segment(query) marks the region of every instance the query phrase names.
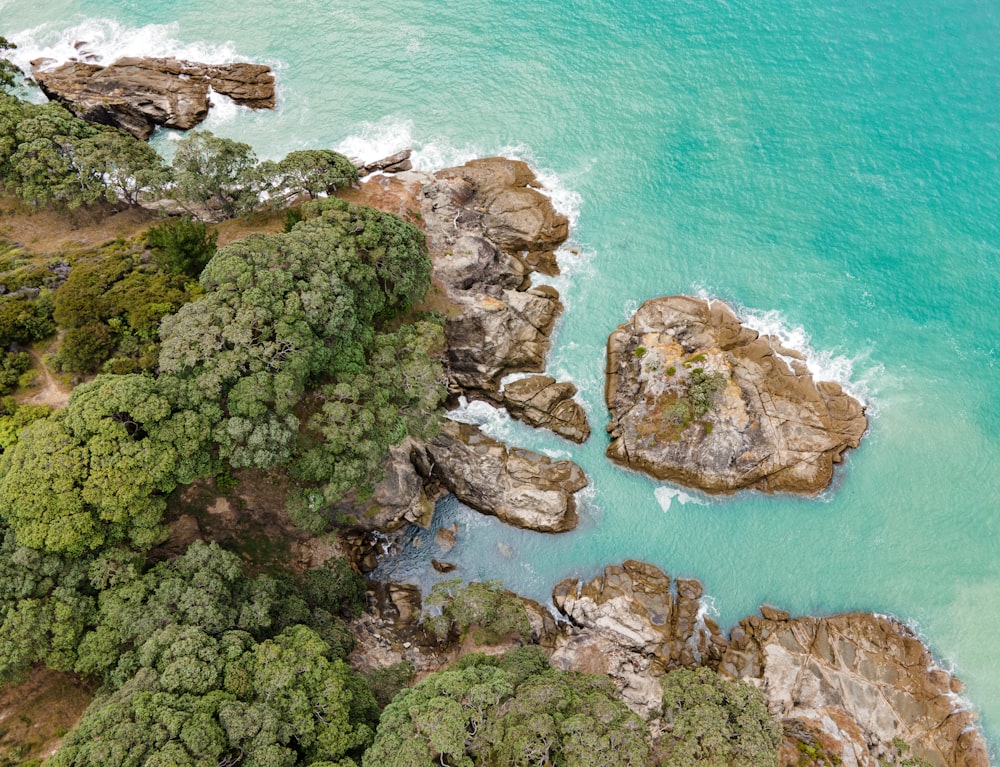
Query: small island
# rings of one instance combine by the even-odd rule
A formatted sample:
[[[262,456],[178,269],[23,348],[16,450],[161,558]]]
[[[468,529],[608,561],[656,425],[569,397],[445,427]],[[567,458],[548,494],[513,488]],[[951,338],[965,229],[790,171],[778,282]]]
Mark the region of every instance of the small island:
[[[819,493],[831,484],[834,464],[842,461],[845,450],[857,447],[868,426],[863,405],[843,391],[836,382],[814,382],[801,353],[783,347],[779,340],[744,326],[724,303],[681,296],[647,300],[630,321],[618,327],[608,339],[605,397],[611,414],[609,458],[650,475],[715,494],[749,488],[770,492]]]

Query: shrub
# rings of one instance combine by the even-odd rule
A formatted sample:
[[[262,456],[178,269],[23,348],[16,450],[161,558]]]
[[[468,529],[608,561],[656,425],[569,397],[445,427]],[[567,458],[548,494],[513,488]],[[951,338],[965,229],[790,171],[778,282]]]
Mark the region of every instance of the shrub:
[[[147,233],[147,244],[153,249],[157,264],[162,271],[168,274],[184,274],[196,280],[216,250],[217,232],[208,232],[205,224],[186,216],[152,227]]]

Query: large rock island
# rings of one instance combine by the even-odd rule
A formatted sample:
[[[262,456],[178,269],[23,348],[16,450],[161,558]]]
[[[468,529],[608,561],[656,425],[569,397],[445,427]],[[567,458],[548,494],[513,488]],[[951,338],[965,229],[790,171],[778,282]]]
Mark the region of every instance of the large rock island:
[[[863,406],[834,382],[814,382],[800,353],[782,347],[779,341],[742,325],[732,311],[722,303],[681,296],[647,300],[630,321],[618,327],[608,338],[606,400],[611,413],[609,458],[650,475],[714,493],[753,488],[767,492],[784,491],[816,494],[832,481],[833,465],[841,461],[845,450],[857,446],[868,425]]]

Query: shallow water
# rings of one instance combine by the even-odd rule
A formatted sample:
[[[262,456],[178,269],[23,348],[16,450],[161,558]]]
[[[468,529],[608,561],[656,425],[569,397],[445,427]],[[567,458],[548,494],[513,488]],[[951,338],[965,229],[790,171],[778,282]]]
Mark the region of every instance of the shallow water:
[[[413,0],[281,4],[190,0],[0,0],[1,33],[22,44],[21,56],[68,55],[77,39],[108,59],[123,51],[219,59],[236,57],[273,63],[280,82],[279,110],[262,114],[223,104],[207,127],[253,144],[262,157],[275,158],[300,147],[329,146],[370,158],[412,145],[421,166],[435,167],[494,152],[520,156],[543,169],[559,205],[575,219],[573,242],[583,253],[565,256],[566,274],[555,281],[568,305],[551,353],[549,371],[577,382],[595,434],[582,448],[492,415],[489,429],[511,441],[578,461],[591,478],[577,531],[556,538],[509,529],[449,502],[438,515],[463,525],[451,559],[468,578],[501,578],[512,588],[545,600],[555,582],[633,556],[703,581],[724,626],[768,601],[797,613],[869,610],[893,614],[916,626],[944,664],[962,676],[995,744],[1000,730],[1000,665],[993,644],[1000,631],[1000,548],[996,515],[1000,501],[1000,389],[996,371],[1000,333],[1000,165],[1000,7],[975,0],[786,2],[621,0],[435,3]],[[611,466],[604,458],[603,349],[607,334],[646,298],[680,291],[718,297],[812,350],[813,365],[866,399],[873,417],[870,434],[839,471],[835,487],[816,500],[744,494],[719,500],[688,494]],[[390,566],[403,575],[434,548],[429,543]]]

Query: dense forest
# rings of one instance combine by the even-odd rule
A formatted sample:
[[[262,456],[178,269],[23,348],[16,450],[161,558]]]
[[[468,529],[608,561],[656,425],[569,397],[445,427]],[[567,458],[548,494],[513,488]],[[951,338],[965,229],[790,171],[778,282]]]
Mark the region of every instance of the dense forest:
[[[169,166],[149,146],[116,129],[85,123],[56,103],[32,104],[18,97],[19,72],[0,58],[0,189],[34,210],[163,203],[164,217],[137,237],[59,253],[37,253],[14,237],[0,244],[0,680],[13,685],[43,667],[92,679],[97,695],[47,764],[63,766],[224,765],[230,767],[484,765],[776,765],[779,731],[756,689],[703,670],[668,673],[656,732],[626,707],[606,677],[556,670],[531,639],[524,605],[497,584],[448,584],[429,595],[423,629],[433,642],[522,645],[498,656],[475,653],[414,683],[411,667],[360,673],[347,662],[355,641],[349,625],[365,608],[365,583],[343,558],[304,571],[278,561],[256,562],[216,543],[197,540],[177,555],[160,550],[178,494],[195,482],[230,489],[241,472],[259,472],[288,484],[287,514],[310,535],[335,529],[329,508],[351,491],[364,497],[380,479],[380,461],[406,435],[433,436],[446,394],[441,317],[413,310],[430,286],[430,262],[422,231],[393,215],[342,201],[334,192],[358,180],[350,160],[330,150],[295,151],[279,162],[259,162],[248,145],[196,131],[183,137]],[[219,248],[212,220],[277,209],[286,216],[283,233],[256,233]],[[26,402],[43,369],[73,387],[65,408]],[[13,747],[0,756],[2,764],[39,764],[42,759]]]

